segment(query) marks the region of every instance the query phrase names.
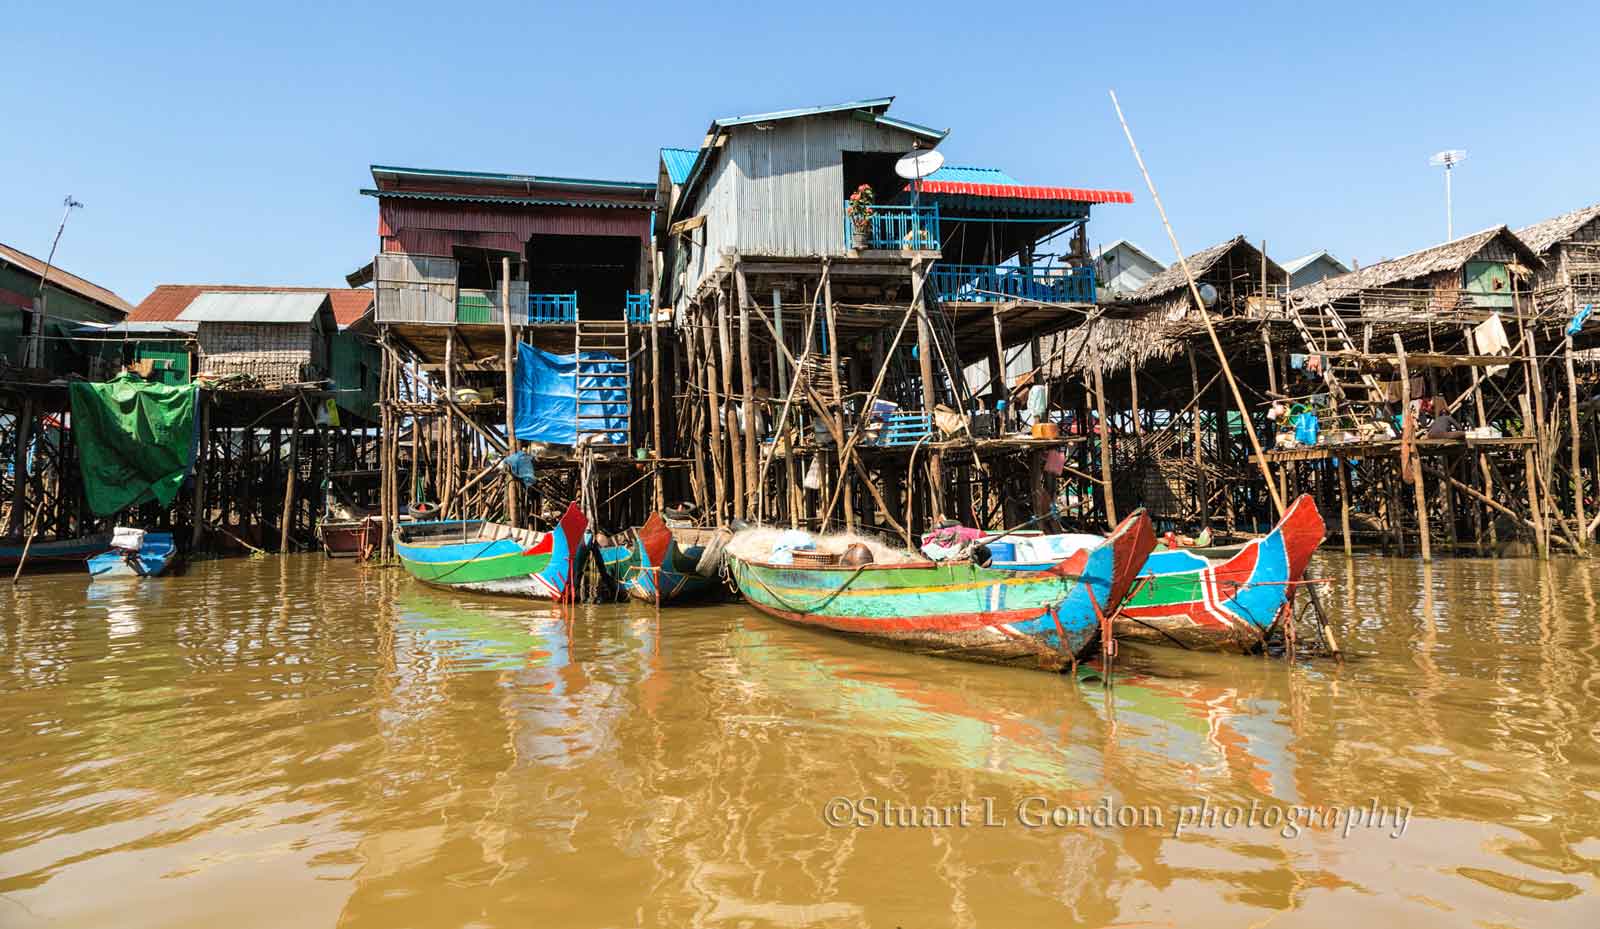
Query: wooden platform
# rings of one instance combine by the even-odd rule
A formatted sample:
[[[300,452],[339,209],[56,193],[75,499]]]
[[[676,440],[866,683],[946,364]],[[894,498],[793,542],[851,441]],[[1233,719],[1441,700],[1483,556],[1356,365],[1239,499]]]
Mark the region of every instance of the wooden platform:
[[[1398,439],[1380,441],[1334,444],[1266,451],[1263,456],[1268,463],[1325,460],[1337,458],[1377,458],[1398,456],[1402,442]],[[1464,438],[1418,439],[1414,443],[1419,455],[1434,455],[1456,450],[1488,450],[1504,448],[1515,448],[1534,445],[1534,437],[1510,436],[1490,439]],[[1256,460],[1253,454],[1250,459],[1253,464]]]

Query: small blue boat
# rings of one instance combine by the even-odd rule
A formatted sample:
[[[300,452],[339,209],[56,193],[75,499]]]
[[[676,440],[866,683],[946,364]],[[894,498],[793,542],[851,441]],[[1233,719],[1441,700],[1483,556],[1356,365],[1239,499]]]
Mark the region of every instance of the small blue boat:
[[[92,580],[137,577],[151,577],[161,575],[171,566],[176,556],[176,548],[173,534],[168,532],[145,533],[137,550],[116,548],[88,557],[87,564]]]
[[[670,528],[660,513],[653,513],[643,526],[631,531],[632,543],[605,548],[601,551],[604,568],[616,583],[633,599],[649,603],[666,603],[676,600],[704,596],[715,591],[720,581],[720,574],[700,575],[697,565],[717,535],[716,529]]]

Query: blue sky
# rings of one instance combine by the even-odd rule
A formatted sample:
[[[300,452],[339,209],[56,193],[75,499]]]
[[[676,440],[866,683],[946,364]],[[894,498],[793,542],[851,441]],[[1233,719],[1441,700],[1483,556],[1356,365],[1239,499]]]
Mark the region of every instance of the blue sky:
[[[1455,181],[1457,234],[1503,222],[1516,226],[1600,200],[1594,154],[1600,134],[1592,59],[1600,5],[1349,3],[1332,5],[1054,4],[1019,8],[936,2],[875,4],[603,3],[571,6],[391,3],[243,4],[236,10],[154,3],[7,5],[0,79],[8,100],[0,134],[0,240],[43,256],[68,192],[87,205],[70,219],[58,263],[138,302],[157,283],[336,284],[374,252],[376,203],[357,194],[374,163],[654,181],[659,146],[696,147],[712,117],[894,94],[896,116],[953,130],[943,147],[952,163],[1000,166],[1026,182],[1133,190],[1137,204],[1096,209],[1091,241],[1131,238],[1165,261],[1172,253],[1105,93],[1115,87],[1187,252],[1243,232],[1281,260],[1321,248],[1368,263],[1443,239],[1443,183],[1427,156],[1446,147],[1470,151]]]

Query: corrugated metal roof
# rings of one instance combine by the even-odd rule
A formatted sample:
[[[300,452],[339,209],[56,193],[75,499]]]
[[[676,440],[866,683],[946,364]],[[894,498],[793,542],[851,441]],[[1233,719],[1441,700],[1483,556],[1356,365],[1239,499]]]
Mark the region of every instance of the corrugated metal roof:
[[[714,121],[714,125],[725,128],[733,126],[763,122],[769,122],[831,113],[866,109],[880,115],[892,104],[894,97],[890,96],[833,104],[776,111],[765,113],[719,118]]]
[[[48,272],[51,286],[125,313],[133,309],[132,305],[110,290],[70,273],[55,265],[50,265]],[[0,243],[0,260],[21,268],[35,277],[41,277],[46,271],[46,262],[16,248]]]
[[[177,320],[185,309],[201,294],[207,292],[304,293],[328,295],[336,322],[341,329],[357,322],[372,305],[374,291],[364,288],[348,289],[311,287],[213,284],[203,285],[181,284],[163,284],[158,286],[127,316],[130,322],[167,322]]]
[[[674,148],[661,148],[661,155],[662,160],[672,184],[681,185],[686,182],[693,168],[695,161],[699,154],[698,150]]]
[[[950,182],[1011,185],[1018,185],[1021,183],[1001,169],[969,166],[956,166],[947,164],[926,177],[923,182]]]
[[[1347,273],[1351,269],[1325,250],[1321,250],[1304,255],[1282,264],[1282,268],[1291,275],[1295,274],[1321,257],[1325,257],[1333,264],[1341,269],[1341,273]]]
[[[370,170],[375,180],[381,178],[407,178],[417,180],[466,180],[482,182],[582,188],[615,189],[638,191],[655,191],[656,184],[652,183],[503,173],[414,168],[380,165],[371,165]]]
[[[645,201],[570,200],[526,197],[509,197],[431,192],[361,189],[360,194],[384,199],[401,199],[443,202],[459,202],[500,205],[552,206],[631,209],[636,210],[647,210],[652,208],[652,203]]]
[[[930,179],[921,184],[922,193],[943,194],[957,194],[1007,199],[1074,201],[1088,203],[1134,203],[1133,196],[1130,192],[1073,188],[947,181],[937,181]]]
[[[314,319],[328,299],[326,292],[226,292],[210,291],[199,294],[178,316],[179,320],[197,322],[240,322],[307,323]]]

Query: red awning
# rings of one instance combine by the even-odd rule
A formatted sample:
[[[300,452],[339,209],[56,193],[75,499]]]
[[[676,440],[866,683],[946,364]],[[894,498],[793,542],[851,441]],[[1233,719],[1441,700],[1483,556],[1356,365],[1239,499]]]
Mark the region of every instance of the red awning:
[[[1060,187],[985,184],[953,181],[930,181],[922,181],[921,192],[933,194],[953,194],[997,198],[1075,201],[1089,203],[1134,203],[1131,192]]]

